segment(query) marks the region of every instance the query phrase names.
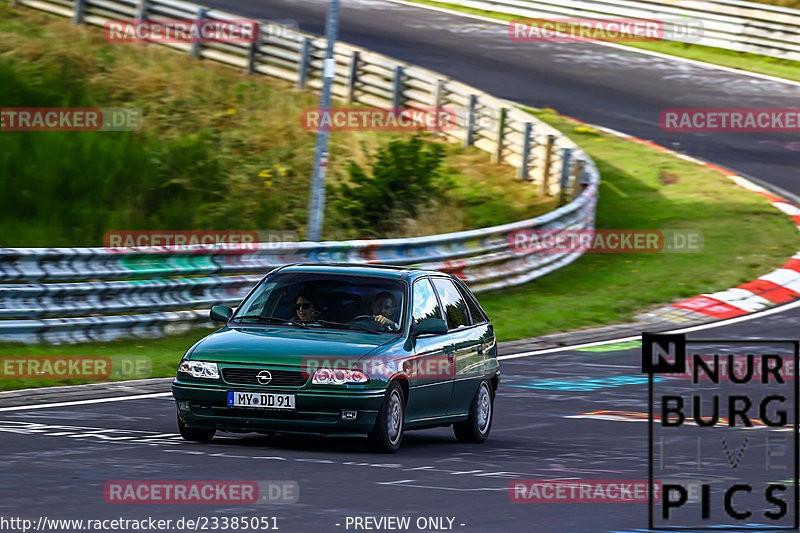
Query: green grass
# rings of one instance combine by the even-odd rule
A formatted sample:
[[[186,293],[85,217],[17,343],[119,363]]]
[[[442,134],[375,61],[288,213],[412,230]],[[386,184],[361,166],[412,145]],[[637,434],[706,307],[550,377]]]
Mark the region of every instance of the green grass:
[[[733,51],[694,44],[665,41],[658,42],[620,43],[629,47],[672,55],[685,58],[737,69],[783,78],[800,82],[800,62],[768,57],[756,54]],[[523,18],[518,15],[514,15],[466,7],[451,3],[427,0],[410,0],[416,3],[449,9],[466,13],[507,21]],[[798,7],[800,0],[777,0],[764,2],[785,7]],[[520,47],[526,43],[515,43]]]
[[[3,354],[0,358],[0,369],[5,358],[34,357],[112,357],[112,368],[120,368],[120,360],[137,361],[146,360],[150,370],[149,374],[137,372],[135,378],[161,377],[174,376],[179,362],[183,354],[198,340],[216,328],[197,328],[183,334],[157,339],[124,339],[100,343],[58,346],[25,345],[10,343],[0,343]],[[10,379],[4,376],[0,379],[0,390],[13,390],[17,389],[90,383],[94,380],[78,379]]]
[[[101,28],[73,26],[70,21],[0,2],[0,101],[4,107],[125,107],[142,109],[145,124],[140,132],[0,132],[0,245],[8,247],[102,246],[103,236],[108,230],[293,230],[304,236],[315,133],[302,129],[301,111],[318,105],[317,95],[296,90],[289,84],[259,76],[249,76],[210,61],[192,61],[179,52],[155,46],[106,43]],[[489,164],[489,154],[447,144],[446,172],[455,185],[442,203],[424,211],[417,220],[403,221],[388,238],[447,232],[505,223],[545,213],[554,207],[554,199],[538,197],[515,180],[513,167]],[[330,144],[329,184],[343,178],[348,160],[365,166],[378,148],[396,137],[409,138],[411,133],[383,132],[332,132]],[[334,212],[329,201],[323,238],[328,240],[364,237]],[[488,186],[496,196],[496,202],[475,203],[474,195]]]

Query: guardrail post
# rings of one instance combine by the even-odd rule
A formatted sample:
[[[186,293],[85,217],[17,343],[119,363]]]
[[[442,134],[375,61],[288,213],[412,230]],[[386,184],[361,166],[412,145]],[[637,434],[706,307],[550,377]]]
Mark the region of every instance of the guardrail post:
[[[394,78],[394,84],[392,100],[392,105],[393,109],[397,109],[403,106],[403,97],[402,93],[403,89],[404,67],[399,65],[395,67]]]
[[[443,98],[444,84],[443,80],[437,79],[433,88],[433,111],[436,115],[435,128],[436,133],[441,133],[440,122],[440,118],[443,116],[441,112],[442,102]]]
[[[135,20],[146,20],[147,16],[147,4],[148,0],[139,0],[136,11],[135,16]]]
[[[305,37],[302,42],[300,53],[300,59],[298,69],[298,76],[297,87],[305,90],[307,81],[310,61],[310,57],[312,41],[310,37]]]
[[[574,176],[574,180],[572,184],[571,199],[576,198],[580,194],[581,190],[582,181],[585,170],[585,162],[582,158],[578,160],[576,160]]]
[[[259,25],[258,33],[255,37],[254,41],[250,45],[248,52],[248,60],[247,65],[245,69],[245,74],[252,75],[255,71],[256,57],[258,52],[258,48],[260,40],[260,27]]]
[[[522,145],[522,159],[520,167],[519,166],[517,178],[526,181],[530,181],[529,172],[530,148],[530,140],[532,129],[532,124],[529,122],[525,122]]]
[[[569,182],[572,150],[571,148],[565,148],[562,153],[562,163],[559,193],[559,205],[563,205],[567,203],[567,194]]]
[[[466,120],[466,134],[463,143],[463,148],[466,148],[474,144],[475,116],[476,110],[477,96],[471,93],[468,98],[468,104]]]
[[[351,60],[349,71],[347,90],[347,103],[353,103],[355,96],[355,90],[358,79],[358,70],[360,59],[360,51],[354,51]]]
[[[189,54],[191,58],[198,58],[203,44],[198,40],[194,40],[196,41],[192,42]],[[206,15],[208,11],[208,8],[202,7],[198,10],[196,17],[196,22],[198,25],[198,30],[201,25],[205,19]],[[202,34],[200,31],[197,33]]]
[[[492,156],[492,163],[500,163],[502,160],[502,154],[505,137],[505,131],[507,119],[507,108],[501,108],[498,122],[496,148]]]
[[[550,170],[552,163],[553,150],[555,141],[555,135],[548,135],[545,150],[545,155],[541,182],[539,191],[541,195],[547,195],[549,192]]]
[[[75,0],[73,19],[73,24],[78,25],[82,24],[84,15],[85,5],[85,0]]]

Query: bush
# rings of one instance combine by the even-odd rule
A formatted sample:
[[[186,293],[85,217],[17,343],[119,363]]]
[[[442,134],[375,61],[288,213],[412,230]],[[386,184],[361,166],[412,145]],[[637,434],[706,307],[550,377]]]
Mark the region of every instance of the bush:
[[[414,218],[424,206],[429,205],[431,201],[444,198],[447,182],[440,168],[445,156],[444,146],[426,142],[418,135],[408,140],[394,140],[379,150],[371,167],[371,174],[352,161],[347,165],[348,179],[330,187],[333,196],[332,209],[344,219],[344,225],[359,228],[364,237],[377,237],[391,230],[392,226],[404,218]]]

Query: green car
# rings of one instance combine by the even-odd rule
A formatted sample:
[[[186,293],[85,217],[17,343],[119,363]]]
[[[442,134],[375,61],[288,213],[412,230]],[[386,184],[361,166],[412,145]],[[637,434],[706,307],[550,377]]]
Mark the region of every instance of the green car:
[[[373,451],[394,453],[400,446],[404,430],[452,425],[457,440],[479,444],[488,438],[493,418],[493,403],[499,376],[496,340],[492,324],[467,286],[455,276],[439,272],[383,265],[305,264],[278,268],[269,274],[255,287],[236,310],[222,306],[212,307],[210,317],[226,325],[198,342],[183,356],[171,389],[177,405],[178,429],[185,440],[210,441],[217,431],[303,434],[366,438]]]

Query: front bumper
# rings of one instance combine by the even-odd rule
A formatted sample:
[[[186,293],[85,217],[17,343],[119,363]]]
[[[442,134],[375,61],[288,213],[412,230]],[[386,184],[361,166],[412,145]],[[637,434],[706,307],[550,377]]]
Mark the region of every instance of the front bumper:
[[[354,437],[365,437],[372,429],[385,395],[385,390],[341,390],[297,389],[292,390],[256,388],[246,386],[189,382],[175,379],[172,385],[172,392],[177,404],[179,416],[188,427],[211,429],[234,432],[272,432]],[[296,409],[291,411],[227,407],[228,390],[296,394]],[[342,419],[342,410],[358,411],[354,419]]]

